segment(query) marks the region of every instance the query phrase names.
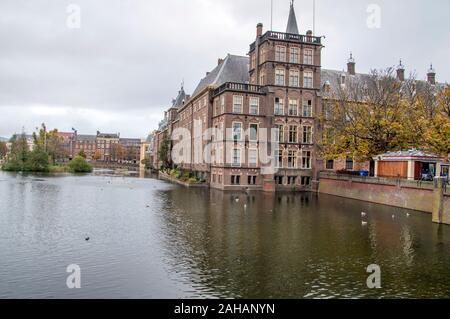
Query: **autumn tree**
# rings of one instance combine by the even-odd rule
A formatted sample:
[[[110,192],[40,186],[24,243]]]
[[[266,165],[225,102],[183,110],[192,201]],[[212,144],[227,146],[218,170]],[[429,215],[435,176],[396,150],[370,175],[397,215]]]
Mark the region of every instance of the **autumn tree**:
[[[2,141],[0,141],[0,159],[2,159],[6,156],[8,152],[8,148],[6,143]]]
[[[423,86],[418,91],[417,82],[413,76],[403,82],[398,81],[393,74],[393,68],[381,71],[373,71],[365,80],[349,81],[337,87],[337,92],[333,92],[333,97],[324,105],[325,112],[322,118],[324,134],[321,145],[324,158],[331,159],[346,157],[351,157],[359,161],[365,161],[381,153],[415,147],[422,147],[425,143],[425,137],[431,119],[435,119],[439,112],[430,86]]]

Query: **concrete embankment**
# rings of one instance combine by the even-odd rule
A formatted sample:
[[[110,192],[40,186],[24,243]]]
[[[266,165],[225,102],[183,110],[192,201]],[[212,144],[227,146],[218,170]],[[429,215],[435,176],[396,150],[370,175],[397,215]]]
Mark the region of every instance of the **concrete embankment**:
[[[318,191],[320,193],[369,202],[420,211],[433,214],[433,222],[450,224],[450,195],[441,180],[433,182],[422,182],[392,179],[355,177],[330,173],[321,173]]]

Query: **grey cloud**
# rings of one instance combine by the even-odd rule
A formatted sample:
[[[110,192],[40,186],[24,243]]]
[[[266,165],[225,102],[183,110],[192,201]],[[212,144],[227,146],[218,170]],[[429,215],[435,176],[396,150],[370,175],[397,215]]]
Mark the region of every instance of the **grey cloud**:
[[[187,92],[192,92],[200,79],[215,66],[218,57],[223,57],[228,53],[245,55],[255,35],[256,22],[263,22],[267,30],[270,24],[270,0],[183,0],[161,1],[129,0],[80,0],[62,1],[40,0],[31,1],[17,0],[2,0],[0,6],[0,135],[9,135],[24,126],[29,130],[45,121],[65,130],[77,125],[79,130],[92,131],[97,129],[119,131],[127,135],[143,136],[155,126],[159,117],[175,95],[183,78]],[[327,36],[323,53],[323,68],[342,69],[351,50],[356,55],[358,72],[367,72],[371,69],[395,65],[401,56],[407,67],[416,69],[420,77],[424,77],[429,64],[432,60],[438,72],[438,80],[444,81],[450,79],[450,66],[446,59],[450,50],[448,38],[450,3],[446,0],[429,1],[387,0],[372,1],[350,0],[345,1],[317,0],[317,33]],[[297,0],[295,4],[301,32],[312,28],[312,0],[304,1]],[[284,31],[289,7],[289,0],[274,0],[274,29]],[[377,2],[382,9],[382,28],[374,30],[366,28],[367,4]],[[73,2],[81,7],[81,30],[71,30],[66,27],[66,6]],[[25,113],[35,105],[54,108],[57,115]],[[86,118],[83,112],[57,113],[62,108],[96,111],[97,118]],[[11,116],[11,112],[16,112],[15,116],[7,118],[1,114]],[[110,120],[99,121],[98,116]]]

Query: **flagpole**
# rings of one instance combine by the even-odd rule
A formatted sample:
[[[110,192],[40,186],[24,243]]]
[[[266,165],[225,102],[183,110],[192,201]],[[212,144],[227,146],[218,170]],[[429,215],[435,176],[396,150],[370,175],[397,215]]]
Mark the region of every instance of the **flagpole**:
[[[313,0],[313,35],[316,35],[315,31],[316,25],[316,0]]]
[[[270,30],[273,31],[273,0],[271,0],[271,23]]]

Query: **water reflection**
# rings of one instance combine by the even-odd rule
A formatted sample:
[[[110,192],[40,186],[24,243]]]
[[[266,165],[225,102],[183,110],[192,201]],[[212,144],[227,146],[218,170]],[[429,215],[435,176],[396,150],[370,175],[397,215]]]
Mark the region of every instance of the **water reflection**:
[[[316,194],[293,194],[231,193],[205,189],[187,189],[152,179],[141,179],[108,175],[39,177],[0,173],[0,297],[127,298],[231,297],[256,298],[311,298],[450,297],[450,227],[433,225],[429,215],[393,208]],[[82,265],[84,288],[78,292],[65,289],[65,266],[74,262]],[[369,290],[366,286],[366,267],[371,264],[379,264],[382,270],[382,290]],[[361,224],[361,211],[367,212],[367,226]],[[92,236],[88,245],[84,240],[85,235]]]

